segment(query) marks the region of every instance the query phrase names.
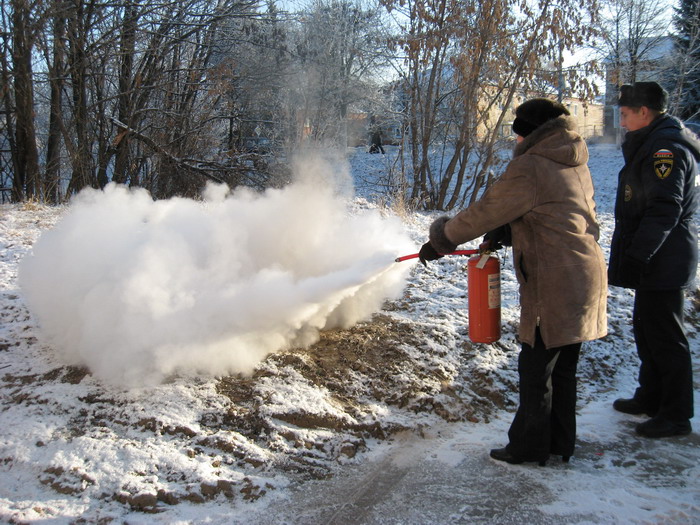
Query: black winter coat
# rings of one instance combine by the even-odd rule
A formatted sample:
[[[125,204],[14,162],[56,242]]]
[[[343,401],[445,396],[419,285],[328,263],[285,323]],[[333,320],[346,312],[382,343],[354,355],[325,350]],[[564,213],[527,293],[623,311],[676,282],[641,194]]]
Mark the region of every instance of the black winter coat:
[[[697,232],[693,216],[698,208],[698,193],[695,186],[700,158],[700,140],[674,117],[663,115],[644,128],[628,133],[622,146],[625,164],[619,175],[615,212],[616,223],[612,239],[608,275],[610,285],[643,290],[666,290],[686,287],[694,280],[698,261]]]

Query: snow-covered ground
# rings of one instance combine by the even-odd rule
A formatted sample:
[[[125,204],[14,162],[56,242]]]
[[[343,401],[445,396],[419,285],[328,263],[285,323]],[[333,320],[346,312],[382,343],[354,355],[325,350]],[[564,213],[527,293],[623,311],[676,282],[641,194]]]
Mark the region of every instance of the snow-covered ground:
[[[89,283],[97,266],[113,279],[113,289],[75,290],[111,310],[99,333],[75,338],[76,325],[89,333],[95,313],[66,296],[76,285],[63,266],[77,262],[59,246],[44,252],[50,263],[39,265],[52,303],[40,307],[57,325],[59,349],[40,330],[17,279],[20,264],[42,233],[51,230],[70,210],[30,205],[0,206],[0,520],[13,523],[482,523],[700,523],[700,438],[697,432],[683,438],[645,440],[634,435],[634,425],[643,419],[612,411],[612,400],[633,393],[638,365],[631,333],[631,292],[610,288],[608,337],[585,345],[579,367],[578,449],[569,465],[552,461],[545,467],[500,464],[488,458],[488,449],[503,446],[517,398],[517,288],[508,253],[502,269],[503,337],[494,345],[470,344],[467,331],[465,258],[447,257],[425,267],[405,261],[405,287],[370,320],[311,334],[318,341],[307,349],[273,344],[255,331],[244,331],[248,340],[269,342],[250,375],[216,374],[217,368],[182,359],[155,317],[142,310],[123,312],[108,299],[133,283],[120,280],[135,261],[114,259],[109,242],[86,255],[93,265],[78,269]],[[592,145],[590,167],[595,180],[602,248],[607,252],[612,231],[616,175],[623,161],[613,145]],[[369,229],[382,228],[391,234],[394,223],[376,226],[377,216],[391,213],[359,198],[349,204],[346,245],[357,258],[381,251]],[[259,305],[251,295],[203,312],[194,307],[192,316],[176,318],[182,325],[195,318],[194,335],[213,326],[231,348],[240,345],[241,328],[228,333],[225,326],[239,321],[246,311],[237,304]],[[390,169],[392,149],[386,156],[370,155],[359,149],[350,154],[351,171],[357,181],[377,180]],[[201,249],[207,239],[222,239],[212,227],[232,218],[210,206],[214,222],[195,214],[187,224],[203,225],[190,238]],[[120,320],[136,323],[156,348],[171,348],[144,361],[132,351],[142,338],[122,335]],[[689,294],[687,312],[697,383],[700,366],[698,293]],[[435,214],[402,215],[404,231],[417,251]],[[61,221],[75,248],[108,225],[112,217],[90,225],[92,230],[72,230]],[[170,230],[149,230],[152,236],[131,235],[146,247],[167,248]],[[168,361],[162,384],[133,385],[155,376],[128,373]],[[215,290],[226,286],[203,275],[187,284],[206,282],[208,303],[220,299]],[[209,357],[227,350],[210,342],[186,347]],[[278,333],[294,332],[319,325],[316,315]],[[168,215],[162,209],[144,212],[143,224]],[[237,373],[236,359],[221,359],[221,369]],[[189,262],[187,250],[178,252],[181,278]],[[260,279],[259,273],[225,274],[229,278]],[[282,206],[294,206],[280,196],[267,214]],[[230,256],[226,250],[216,250],[204,259]],[[180,336],[182,327],[169,323],[167,332]],[[95,366],[113,364],[93,374],[83,365]],[[285,223],[286,228],[305,230],[309,225]],[[272,304],[266,316],[273,318],[280,309]],[[191,289],[184,286],[177,298],[188,297]],[[329,283],[313,281],[316,293]],[[229,238],[241,248],[239,232]],[[330,312],[336,303],[319,300]],[[373,240],[363,243],[362,227]],[[290,282],[306,282],[296,273]]]

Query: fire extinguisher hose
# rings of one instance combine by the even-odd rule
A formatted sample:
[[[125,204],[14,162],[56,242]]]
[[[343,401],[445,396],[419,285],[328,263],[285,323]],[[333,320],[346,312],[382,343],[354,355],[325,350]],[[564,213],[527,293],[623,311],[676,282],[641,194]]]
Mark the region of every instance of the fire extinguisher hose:
[[[460,250],[440,255],[474,255],[480,253],[480,250],[476,249],[470,250]],[[419,253],[416,253],[408,255],[403,256],[395,258],[395,262],[400,262],[412,259],[419,258]]]

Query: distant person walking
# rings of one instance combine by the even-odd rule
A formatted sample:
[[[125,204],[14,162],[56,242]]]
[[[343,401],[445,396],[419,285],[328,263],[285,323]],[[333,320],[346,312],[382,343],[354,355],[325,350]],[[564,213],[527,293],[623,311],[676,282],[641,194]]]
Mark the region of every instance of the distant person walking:
[[[381,130],[380,126],[375,123],[373,118],[370,123],[370,144],[369,153],[378,153],[385,154],[385,151],[382,145],[382,141]]]
[[[652,418],[637,425],[636,432],[642,436],[655,438],[687,434],[691,432],[690,420],[693,416],[693,383],[691,357],[684,325],[684,289],[694,281],[698,261],[697,232],[692,218],[698,207],[698,195],[695,185],[700,157],[700,141],[675,118],[665,113],[669,94],[656,82],[640,82],[621,87],[619,101],[620,123],[627,131],[622,148],[625,164],[620,173],[615,208],[616,223],[611,245],[609,265],[609,285],[634,289],[633,330],[640,363],[639,384],[632,398],[615,400],[613,406],[617,411],[637,415],[646,414]]]
[[[520,403],[508,433],[509,441],[506,447],[490,450],[491,458],[510,463],[534,462],[545,463],[552,453],[567,461],[574,451],[576,434],[576,370],[582,342],[605,336],[607,328],[606,308],[607,286],[605,260],[597,242],[599,227],[596,220],[593,185],[588,167],[588,152],[585,142],[575,130],[575,122],[563,105],[548,99],[532,99],[517,107],[513,128],[518,140],[513,158],[502,175],[479,200],[450,219],[446,217],[437,220],[430,226],[430,240],[420,250],[421,261],[434,260],[454,250],[456,246],[485,234],[487,242],[495,244],[499,241],[513,246],[513,261],[519,285],[521,310],[519,330],[521,349],[518,362]],[[508,228],[511,237],[501,235]]]

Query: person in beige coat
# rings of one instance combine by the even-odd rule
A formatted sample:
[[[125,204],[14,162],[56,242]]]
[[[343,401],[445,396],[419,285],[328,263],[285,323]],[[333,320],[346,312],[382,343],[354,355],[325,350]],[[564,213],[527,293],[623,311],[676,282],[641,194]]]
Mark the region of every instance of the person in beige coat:
[[[518,280],[521,310],[519,336],[522,348],[519,357],[520,403],[509,432],[509,444],[504,448],[491,450],[491,458],[512,463],[534,461],[544,465],[550,454],[560,455],[567,462],[575,449],[576,370],[581,343],[606,336],[607,268],[598,242],[599,230],[596,218],[593,186],[588,166],[588,149],[567,109],[559,103],[544,98],[528,100],[517,108],[513,129],[517,137],[514,157],[501,177],[484,194],[480,200],[450,218],[442,217],[431,224],[429,241],[421,249],[421,261],[433,260],[455,250],[456,246],[486,234],[487,241],[497,243],[496,233],[509,227],[513,250],[513,262]]]

